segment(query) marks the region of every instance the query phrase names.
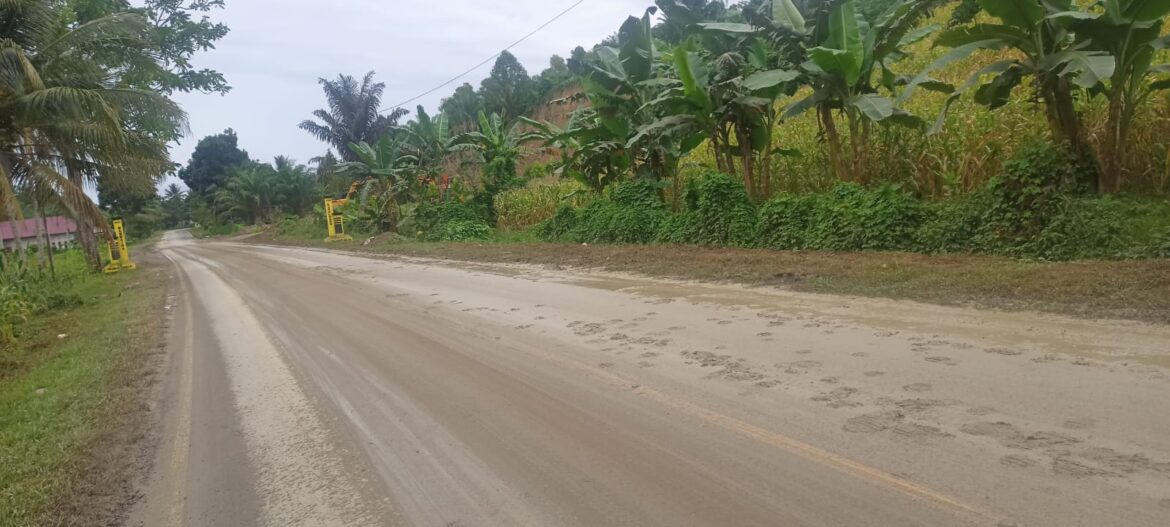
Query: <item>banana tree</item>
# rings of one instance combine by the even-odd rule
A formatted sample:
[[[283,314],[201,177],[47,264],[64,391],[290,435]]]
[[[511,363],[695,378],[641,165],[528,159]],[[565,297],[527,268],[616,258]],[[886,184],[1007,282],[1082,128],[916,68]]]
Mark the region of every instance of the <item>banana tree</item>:
[[[461,134],[452,139],[452,148],[457,151],[468,151],[474,153],[475,161],[483,165],[482,191],[476,194],[475,200],[480,209],[485,211],[492,224],[496,222],[495,196],[520,184],[516,176],[516,167],[521,154],[521,144],[523,137],[521,129],[522,122],[518,121],[509,125],[499,114],[493,113],[489,118],[481,109],[478,113],[479,130]]]
[[[451,140],[452,149],[475,152],[478,162],[484,165],[485,186],[506,186],[516,177],[516,166],[521,154],[521,141],[523,137],[520,120],[509,126],[499,114],[494,113],[488,116],[481,110],[478,114],[479,130],[458,135]]]
[[[400,201],[407,199],[411,188],[410,174],[418,164],[417,157],[406,152],[407,147],[401,142],[384,135],[374,146],[364,142],[348,145],[356,161],[339,163],[336,173],[354,181],[360,193],[350,199],[357,199],[358,216],[363,216],[368,227],[396,229],[400,219]]]
[[[746,24],[703,21],[701,15],[677,0],[659,0],[658,4],[673,25],[693,30],[693,35],[668,54],[674,76],[657,81],[662,93],[651,104],[660,116],[659,120],[641,128],[638,135],[659,138],[676,149],[675,154],[680,157],[707,140],[714,152],[718,170],[733,175],[741,172],[735,163],[738,158],[746,191],[752,196],[759,198],[768,195],[774,127],[778,118],[775,101],[782,94],[791,94],[795,89],[793,82],[799,75],[783,54],[773,51],[770,37],[761,28]]]
[[[672,179],[677,172],[680,157],[677,150],[661,129],[651,126],[658,122],[658,109],[651,103],[661,90],[665,68],[653,37],[653,17],[657,11],[657,7],[650,7],[642,17],[629,17],[618,32],[618,48],[602,47],[597,49],[597,60],[590,65],[591,70],[582,81],[582,87],[592,109],[588,116],[601,128],[589,127],[581,130],[581,137],[590,143],[598,142],[590,148],[598,161],[609,160],[605,164],[611,167],[626,166],[634,176],[660,181]]]
[[[416,111],[416,117],[400,129],[405,139],[404,146],[415,162],[416,174],[415,185],[421,188],[426,182],[437,180],[442,169],[442,161],[455,150],[448,117],[441,113],[432,118],[420,104]]]
[[[801,65],[804,81],[813,89],[811,94],[787,107],[786,118],[814,109],[828,144],[832,170],[842,179],[866,182],[871,129],[874,122],[918,126],[922,122],[899,107],[899,101],[890,96],[903,81],[889,66],[906,56],[902,48],[925,38],[939,28],[935,26],[918,27],[920,21],[942,0],[905,0],[896,2],[871,25],[858,15],[854,0],[823,0],[813,8],[811,23],[802,24],[805,20],[790,0],[773,0],[773,19],[806,37],[805,42],[814,45],[806,50],[808,60]],[[844,140],[835,120],[835,112],[843,114],[848,127],[849,161],[847,166]],[[889,95],[878,93],[883,88]]]
[[[957,89],[943,88],[951,94],[934,128],[939,129],[952,102],[971,89],[975,89],[974,100],[994,110],[1007,104],[1014,89],[1030,77],[1039,100],[1043,102],[1050,131],[1055,139],[1066,144],[1074,155],[1085,160],[1091,157],[1081,117],[1074,103],[1078,91],[1088,93],[1101,88],[1103,80],[1115,75],[1116,65],[1109,53],[1080,38],[1074,38],[1076,26],[1095,17],[1091,12],[1084,11],[1072,0],[978,0],[979,4],[988,14],[999,19],[1001,23],[977,23],[950,29],[941,34],[934,44],[953,48],[918,75],[903,92],[902,98],[908,97],[918,86],[940,85],[929,78],[930,73],[982,49],[996,50],[1009,49],[1018,52],[1019,57],[994,62],[979,70]],[[981,81],[987,74],[993,76],[988,82]]]
[[[1127,155],[1128,137],[1136,111],[1155,91],[1170,88],[1170,81],[1164,80],[1149,83],[1151,74],[1170,72],[1168,65],[1153,65],[1156,50],[1167,49],[1167,39],[1160,37],[1163,27],[1163,17],[1170,13],[1170,0],[1111,0],[1097,3],[1098,9],[1093,12],[1067,11],[1049,16],[1069,19],[1075,32],[1076,45],[1086,47],[1097,53],[1107,53],[1112,61],[1112,72],[1102,89],[1108,100],[1107,131],[1097,156],[1100,175],[1098,191],[1118,190]]]
[[[563,128],[551,123],[522,118],[523,122],[533,129],[522,137],[522,142],[537,142],[560,153],[561,158],[556,164],[556,168],[562,175],[576,180],[600,194],[606,187],[629,173],[631,161],[625,146],[625,136],[619,137],[604,125],[593,108],[586,107],[574,111]]]

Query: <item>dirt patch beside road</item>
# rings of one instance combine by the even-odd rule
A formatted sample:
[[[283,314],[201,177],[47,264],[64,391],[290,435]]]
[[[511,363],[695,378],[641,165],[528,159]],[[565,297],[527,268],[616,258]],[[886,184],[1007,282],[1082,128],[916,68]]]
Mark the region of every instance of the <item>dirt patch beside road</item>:
[[[797,291],[905,299],[941,304],[1012,310],[1037,310],[1091,318],[1129,319],[1170,324],[1170,260],[1039,263],[984,256],[867,252],[861,253],[799,252],[678,246],[628,246],[545,244],[441,243],[363,243],[359,241],[328,244],[330,248],[382,254],[503,263],[517,263],[638,273],[656,277],[777,286]],[[322,241],[285,238],[265,232],[247,239],[249,243],[323,247]]]

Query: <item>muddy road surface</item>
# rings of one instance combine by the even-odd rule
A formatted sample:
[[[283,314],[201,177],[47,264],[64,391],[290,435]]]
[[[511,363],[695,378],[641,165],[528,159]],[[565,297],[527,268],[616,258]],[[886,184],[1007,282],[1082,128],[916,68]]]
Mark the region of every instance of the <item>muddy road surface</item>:
[[[366,258],[334,252],[191,240],[185,232],[169,233],[160,248],[180,271],[170,339],[170,366],[161,404],[157,458],[131,523],[144,525],[713,526],[1165,525],[1170,515],[1170,327],[967,309],[527,267]]]

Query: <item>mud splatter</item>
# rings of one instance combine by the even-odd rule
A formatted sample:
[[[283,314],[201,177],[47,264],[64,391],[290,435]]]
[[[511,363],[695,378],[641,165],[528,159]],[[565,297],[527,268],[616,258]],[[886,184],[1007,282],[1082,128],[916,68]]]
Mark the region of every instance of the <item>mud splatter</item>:
[[[820,394],[811,398],[814,401],[826,403],[826,406],[833,408],[855,407],[862,406],[862,403],[850,399],[858,392],[857,389],[849,387],[840,387],[831,391]]]
[[[1035,465],[1036,461],[1025,456],[1017,455],[1008,455],[1001,458],[1000,461],[1003,465],[1015,468],[1027,468]]]
[[[1089,418],[1078,418],[1064,421],[1063,425],[1066,428],[1077,430],[1081,430],[1094,428],[1096,425],[1096,420]]]
[[[944,364],[950,366],[955,366],[959,363],[953,359],[949,357],[941,356],[929,356],[924,359],[928,362]]]
[[[899,411],[892,411],[888,412],[865,414],[847,419],[843,427],[846,432],[859,433],[875,433],[884,431],[898,425],[904,419],[904,415]]]

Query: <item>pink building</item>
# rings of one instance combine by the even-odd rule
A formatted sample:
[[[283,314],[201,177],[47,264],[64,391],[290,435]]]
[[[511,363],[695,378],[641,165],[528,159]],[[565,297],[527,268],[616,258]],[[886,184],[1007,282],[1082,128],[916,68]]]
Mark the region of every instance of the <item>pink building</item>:
[[[38,233],[38,224],[42,221],[39,217],[35,219],[26,219],[21,222],[4,221],[0,223],[0,244],[4,250],[12,250],[15,246],[15,241],[18,235],[25,246],[34,245],[43,245],[44,241]],[[73,244],[78,228],[74,220],[61,216],[55,216],[46,219],[46,227],[51,245],[56,248],[65,248]]]

